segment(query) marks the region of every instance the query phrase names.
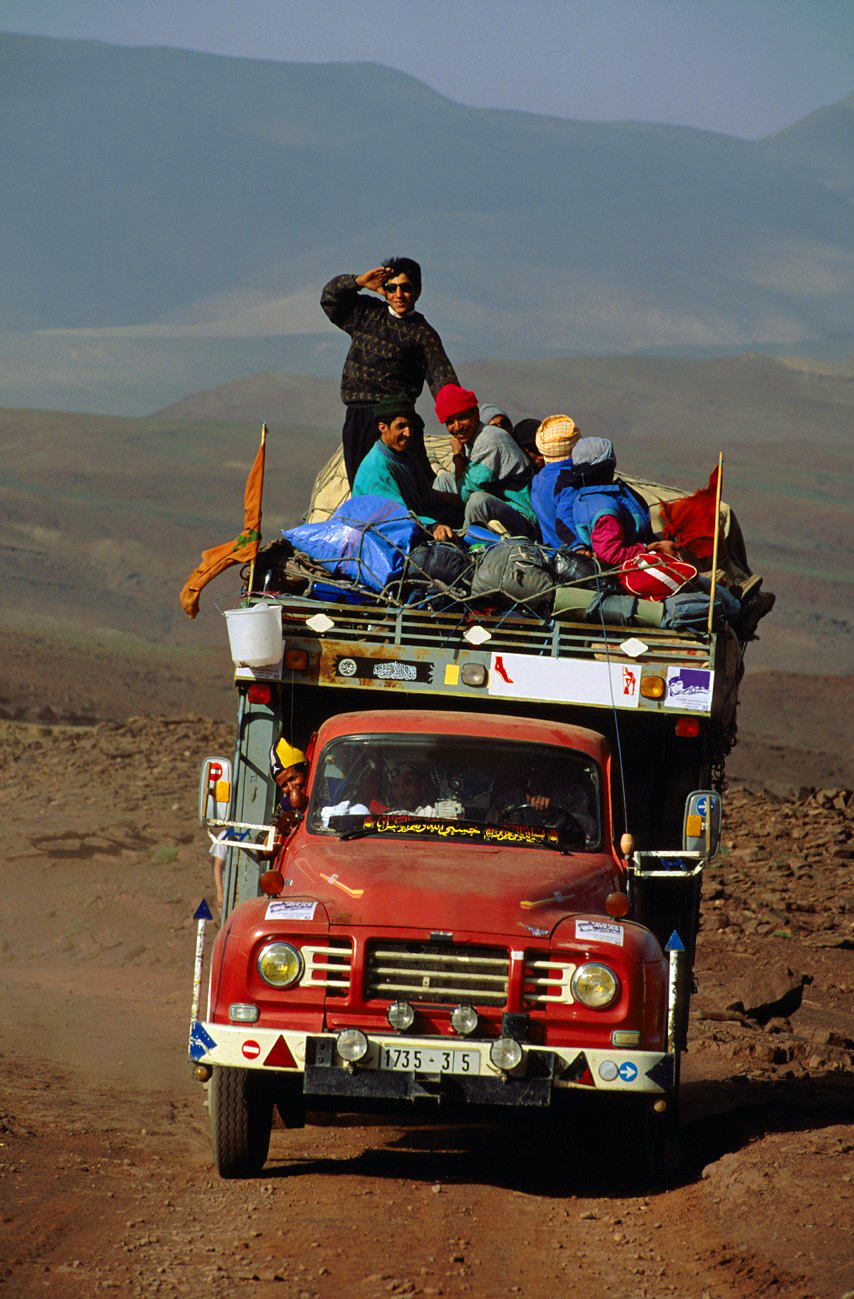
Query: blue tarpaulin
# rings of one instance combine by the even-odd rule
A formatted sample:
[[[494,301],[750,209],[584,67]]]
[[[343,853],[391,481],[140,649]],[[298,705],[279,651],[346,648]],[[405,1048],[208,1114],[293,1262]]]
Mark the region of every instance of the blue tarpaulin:
[[[393,580],[400,577],[407,557],[414,544],[424,539],[424,531],[414,518],[397,502],[375,497],[359,497],[344,502],[326,522],[302,525],[282,532],[282,536],[296,549],[324,567],[332,575],[355,583],[379,593]]]

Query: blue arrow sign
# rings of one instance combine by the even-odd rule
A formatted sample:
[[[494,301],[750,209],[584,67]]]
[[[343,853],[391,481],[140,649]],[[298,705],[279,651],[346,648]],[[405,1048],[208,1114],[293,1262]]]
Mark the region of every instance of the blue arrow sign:
[[[193,916],[193,920],[212,920],[213,917],[206,900],[203,898]]]
[[[667,952],[675,951],[678,952],[684,952],[685,948],[683,942],[675,929],[671,935],[666,945],[665,950]]]
[[[638,1068],[633,1062],[627,1061],[619,1066],[618,1072],[621,1079],[626,1082],[632,1082],[638,1076]]]

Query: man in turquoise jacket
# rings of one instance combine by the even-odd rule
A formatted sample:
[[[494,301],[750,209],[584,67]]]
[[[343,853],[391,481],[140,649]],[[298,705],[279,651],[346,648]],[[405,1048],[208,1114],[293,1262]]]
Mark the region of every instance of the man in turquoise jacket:
[[[359,465],[352,488],[352,497],[371,496],[398,501],[409,511],[415,514],[422,525],[437,540],[448,540],[455,536],[449,522],[462,522],[463,510],[460,502],[430,489],[409,453],[414,430],[415,409],[410,398],[404,393],[383,400],[375,406],[374,411],[379,437]]]

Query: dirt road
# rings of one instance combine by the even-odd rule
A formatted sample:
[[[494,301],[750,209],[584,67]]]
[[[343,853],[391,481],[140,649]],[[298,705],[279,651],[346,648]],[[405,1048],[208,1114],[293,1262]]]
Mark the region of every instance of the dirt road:
[[[852,1106],[851,797],[837,790],[784,803],[734,790],[728,798],[727,853],[707,877],[691,1044],[685,1067],[683,1154],[655,1194],[637,1195],[626,1185],[617,1150],[591,1124],[558,1134],[543,1124],[403,1127],[391,1122],[310,1125],[298,1132],[275,1131],[265,1176],[253,1182],[218,1182],[210,1170],[203,1089],[190,1079],[185,1052],[195,928],[191,912],[211,886],[204,840],[194,821],[194,790],[199,756],[230,747],[228,729],[204,721],[140,719],[83,729],[2,724],[0,782],[4,808],[2,1100],[0,1104],[1,1290],[13,1296],[167,1295],[338,1296],[432,1295],[615,1296],[796,1296],[837,1299],[854,1288],[851,1248]]]

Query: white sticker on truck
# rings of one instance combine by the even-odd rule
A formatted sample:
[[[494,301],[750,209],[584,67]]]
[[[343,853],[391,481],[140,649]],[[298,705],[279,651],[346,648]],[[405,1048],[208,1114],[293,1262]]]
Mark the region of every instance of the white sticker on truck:
[[[638,708],[640,671],[636,664],[593,662],[576,659],[556,659],[516,654],[497,653],[492,655],[488,689],[490,696],[549,700],[562,703],[574,703],[631,708]]]
[[[268,905],[265,915],[265,919],[290,920],[312,920],[316,911],[317,901],[309,901],[274,899]]]
[[[664,703],[665,708],[677,709],[681,711],[710,711],[712,702],[713,674],[710,670],[669,666],[667,670],[667,693]]]
[[[622,925],[608,922],[576,919],[576,941],[592,941],[623,946],[624,934]]]

